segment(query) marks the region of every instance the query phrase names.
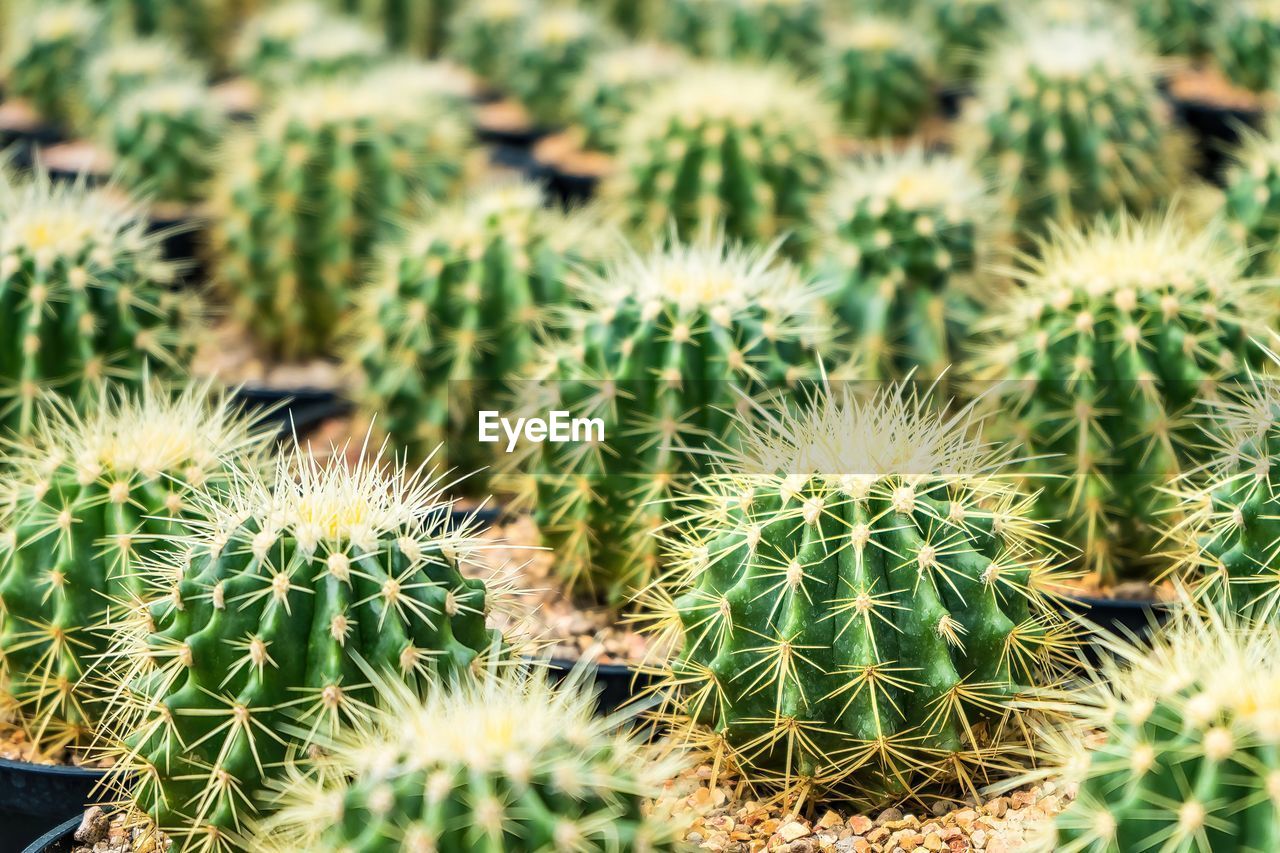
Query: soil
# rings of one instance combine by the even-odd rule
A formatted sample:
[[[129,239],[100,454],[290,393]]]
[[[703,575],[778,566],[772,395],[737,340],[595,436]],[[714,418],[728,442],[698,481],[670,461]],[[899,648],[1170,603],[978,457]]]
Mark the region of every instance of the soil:
[[[221,106],[225,113],[232,116],[251,116],[257,109],[261,100],[260,90],[255,83],[245,78],[232,78],[211,87],[210,94],[214,101]]]
[[[1146,580],[1125,581],[1115,585],[1104,585],[1096,573],[1091,572],[1079,577],[1064,581],[1062,593],[1068,595],[1118,601],[1149,602],[1169,602],[1177,599],[1177,590],[1170,579],[1155,584]]]
[[[0,130],[27,132],[37,131],[47,127],[47,123],[31,104],[26,100],[18,98],[13,98],[0,103]]]
[[[112,155],[100,146],[85,140],[75,140],[68,142],[44,147],[40,149],[39,158],[49,170],[69,174],[82,174],[92,177],[105,177],[111,175],[114,165]]]
[[[603,152],[584,150],[579,144],[576,133],[563,132],[543,137],[533,147],[533,157],[540,164],[554,168],[564,174],[577,177],[602,178],[611,173],[615,165],[612,157]]]
[[[127,814],[121,812],[111,816],[101,808],[96,806],[86,810],[80,825],[73,835],[72,853],[160,853],[171,848],[171,842],[162,835],[158,836],[146,827],[130,825]]]
[[[686,841],[701,850],[731,853],[828,853],[886,853],[902,851],[941,851],[947,853],[976,850],[997,853],[1049,849],[1052,818],[1074,799],[1074,792],[1051,782],[957,807],[949,801],[938,801],[926,812],[891,807],[872,815],[825,807],[818,818],[789,814],[779,805],[750,800],[748,791],[731,778],[716,779],[712,766],[703,764],[670,781],[653,806],[655,814],[681,827]]]
[[[216,375],[220,380],[230,385],[244,385],[277,389],[307,389],[338,390],[343,387],[341,366],[334,362],[321,358],[298,362],[279,362],[266,356],[256,348],[248,331],[235,322],[228,320],[216,324],[195,358],[192,370],[193,375],[204,377]]]
[[[53,754],[37,754],[33,743],[29,741],[25,732],[11,724],[0,724],[0,759],[28,763],[45,766],[63,766],[80,767],[88,769],[103,770],[110,768],[114,762],[110,759],[100,759],[93,761],[86,761],[82,753],[69,749]]]
[[[1252,92],[1231,83],[1219,69],[1213,66],[1202,65],[1178,69],[1169,79],[1169,91],[1173,98],[1180,101],[1193,102],[1233,110],[1249,112],[1260,112],[1275,106],[1275,97]]]
[[[475,122],[478,128],[491,132],[509,134],[518,134],[531,133],[534,129],[534,123],[524,106],[510,99],[478,105],[475,109]]]

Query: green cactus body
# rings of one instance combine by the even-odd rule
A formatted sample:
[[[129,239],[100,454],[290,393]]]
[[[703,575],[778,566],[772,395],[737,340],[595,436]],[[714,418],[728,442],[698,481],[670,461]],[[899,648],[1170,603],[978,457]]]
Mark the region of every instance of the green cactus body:
[[[160,35],[174,40],[182,45],[188,55],[216,68],[221,68],[227,59],[235,29],[244,18],[248,9],[256,4],[257,0],[107,0],[114,18],[135,33],[143,35]]]
[[[158,238],[148,234],[140,211],[111,191],[89,190],[80,185],[52,185],[46,176],[38,174],[23,184],[0,183],[0,316],[6,317],[11,332],[0,338],[0,427],[23,434],[35,426],[36,400],[52,394],[64,395],[77,406],[96,401],[105,383],[128,386],[139,383],[148,369],[155,376],[177,373],[190,344],[190,299],[168,289],[172,270],[162,261]]]
[[[1162,54],[1200,57],[1210,52],[1213,32],[1218,24],[1218,4],[1211,0],[1143,0],[1135,4],[1134,13],[1140,27],[1152,38]]]
[[[28,99],[45,119],[73,126],[83,118],[82,89],[86,65],[97,40],[103,36],[104,20],[100,12],[81,0],[61,0],[57,2],[20,4],[8,18],[4,50],[0,54],[0,75],[5,81],[7,95]]]
[[[586,278],[577,295],[589,308],[571,312],[563,319],[566,344],[550,346],[532,377],[540,381],[521,383],[520,403],[530,414],[564,410],[576,417],[599,418],[604,429],[571,443],[531,445],[526,457],[512,457],[511,469],[520,474],[515,484],[556,556],[556,570],[571,591],[617,606],[656,575],[659,560],[653,532],[665,522],[665,500],[680,483],[706,463],[698,448],[717,448],[732,437],[733,412],[747,405],[746,398],[808,375],[814,347],[830,340],[818,288],[768,250],[731,247],[713,239],[618,260],[600,278]]]
[[[103,722],[118,759],[112,778],[132,803],[183,850],[257,850],[245,833],[248,822],[271,813],[265,794],[289,755],[306,754],[320,739],[337,737],[366,720],[373,696],[368,672],[426,693],[437,679],[460,680],[498,643],[485,624],[488,603],[483,581],[464,578],[459,567],[475,559],[480,543],[468,528],[453,529],[440,483],[367,458],[348,468],[340,449],[325,463],[300,450],[281,460],[275,478],[237,477],[222,494],[196,493],[193,518],[179,547],[143,570],[137,581],[148,593],[116,631],[104,678],[115,698]]]
[[[1082,706],[1080,729],[1063,738],[1060,762],[1068,783],[1080,786],[1077,798],[1056,818],[1057,836],[1051,848],[1064,853],[1120,853],[1152,847],[1196,853],[1257,853],[1280,848],[1280,739],[1275,721],[1280,717],[1280,635],[1275,626],[1244,625],[1229,615],[1188,616],[1139,646],[1114,640],[1121,658],[1103,658],[1103,667],[1083,689],[1066,698]]]
[[[172,518],[183,516],[192,488],[218,488],[232,470],[250,465],[271,435],[257,435],[230,413],[225,399],[209,396],[209,386],[191,387],[175,398],[150,385],[138,397],[106,398],[93,414],[81,417],[61,407],[46,409],[37,434],[11,448],[0,513],[0,703],[17,710],[17,718],[40,754],[56,758],[61,750],[88,747],[105,697],[79,687],[83,678],[107,648],[107,638],[95,629],[142,591],[131,570],[176,531]]]
[[[455,16],[447,52],[452,57],[489,82],[506,79],[509,72],[513,48],[535,15],[535,9],[531,0],[473,0],[464,5]]]
[[[654,42],[645,42],[627,45],[597,54],[585,73],[578,80],[570,99],[573,118],[583,149],[613,153],[617,150],[620,130],[628,115],[642,103],[645,98],[660,86],[676,79],[689,65],[685,55],[672,47]]]
[[[1009,23],[1010,11],[1008,0],[933,0],[928,11],[930,19],[942,46],[942,68],[946,76],[962,80],[972,79],[980,68],[983,55],[988,51],[995,37],[1003,33]]]
[[[345,849],[386,853],[404,850],[432,850],[438,853],[540,853],[557,849],[590,853],[675,851],[673,827],[645,814],[644,798],[656,796],[665,782],[679,771],[682,761],[616,727],[627,720],[594,716],[594,696],[583,687],[582,670],[559,689],[550,687],[545,669],[528,674],[517,671],[495,672],[490,679],[431,695],[424,706],[403,691],[385,697],[367,730],[332,747],[320,766],[327,783],[304,779],[284,790],[286,806],[263,835],[269,853],[328,853]]]
[[[445,44],[445,36],[452,17],[463,4],[457,0],[333,0],[338,8],[362,18],[368,26],[384,30],[387,41],[391,47],[425,57],[437,56]]]
[[[832,165],[836,121],[833,108],[823,100],[817,88],[805,84],[781,69],[740,66],[699,66],[659,88],[637,106],[622,129],[617,171],[602,187],[602,194],[620,204],[629,225],[646,235],[660,235],[674,228],[678,235],[695,237],[709,228],[722,227],[729,238],[766,243],[786,233],[786,251],[800,254],[807,235],[788,232],[807,222],[810,204]]]
[[[708,744],[755,784],[806,799],[836,789],[869,806],[907,798],[922,788],[952,784],[969,793],[1018,767],[1026,753],[1026,715],[1016,701],[1051,678],[1054,660],[1072,649],[1048,590],[1057,580],[1047,534],[1028,516],[1029,494],[1018,492],[1007,455],[972,434],[972,408],[947,416],[928,400],[889,385],[867,399],[839,390],[824,391],[743,438],[743,452],[728,457],[679,498],[679,522],[668,537],[673,569],[650,614],[683,643],[669,675],[671,724]]]
[[[201,69],[185,58],[175,43],[155,38],[127,40],[104,48],[90,60],[87,67],[85,101],[96,123],[110,118],[110,114],[123,99],[138,89],[153,83],[172,80],[176,78],[198,80],[202,78]]]
[[[333,335],[348,306],[351,289],[378,240],[392,232],[397,217],[411,213],[418,194],[447,198],[458,180],[468,135],[460,114],[442,98],[414,98],[371,79],[361,83],[317,84],[287,93],[252,134],[232,143],[213,187],[215,278],[228,294],[237,317],[252,329],[260,342],[289,357],[320,352]]]
[[[1009,205],[1022,233],[1035,234],[1048,222],[1086,221],[1098,213],[1127,209],[1134,212],[1148,209],[1171,193],[1186,172],[1185,142],[1173,127],[1170,109],[1156,88],[1156,61],[1140,51],[1125,28],[1070,24],[1051,24],[1021,31],[1018,36],[991,56],[978,85],[978,97],[969,105],[961,134],[962,150],[988,167],[1009,195]]]
[[[1275,0],[1241,0],[1226,7],[1219,15],[1220,19],[1213,31],[1214,37],[1213,51],[1218,63],[1231,81],[1249,90],[1261,93],[1276,89],[1277,75],[1280,71],[1280,3]]]
[[[533,120],[543,126],[562,125],[570,114],[571,94],[592,58],[608,44],[609,37],[604,24],[594,14],[572,7],[559,8],[553,7],[541,11],[526,23],[511,50],[510,65],[496,80],[527,108]]]
[[[964,318],[974,314],[972,278],[978,264],[977,249],[995,207],[982,182],[967,162],[951,155],[926,153],[918,146],[899,153],[888,151],[866,156],[846,167],[833,183],[826,202],[823,249],[831,274],[843,280],[843,287],[836,299],[837,310],[852,332],[855,375],[861,378],[900,378],[915,370],[918,376],[939,377],[953,364],[954,343],[960,339]]]
[[[995,306],[981,329],[993,343],[971,364],[972,375],[999,383],[992,398],[1017,445],[1025,450],[1027,473],[1043,492],[1037,506],[1057,535],[1078,548],[1086,568],[1107,585],[1123,579],[1150,577],[1161,561],[1159,528],[1175,522],[1184,508],[1166,489],[1192,460],[1194,422],[1213,406],[1222,381],[1238,379],[1261,354],[1249,339],[1275,321],[1275,307],[1255,281],[1243,277],[1243,254],[1208,230],[1199,233],[1172,217],[1141,222],[1125,217],[1076,232],[1061,233],[1041,247],[1041,256],[1021,275],[1022,287]]]
[[[815,0],[677,0],[667,5],[667,38],[698,56],[716,59],[771,60],[796,64],[803,68],[811,68],[822,41],[822,3]]]
[[[123,100],[104,124],[103,135],[117,162],[117,171],[123,182],[160,200],[193,203],[203,198],[213,171],[213,153],[223,138],[227,125],[226,117],[210,99],[207,87],[195,80],[179,81],[161,82],[140,89]]]
[[[598,4],[607,20],[617,29],[632,39],[645,38],[655,38],[659,36],[665,13],[663,0],[602,0]]]
[[[579,264],[600,262],[608,229],[596,216],[583,212],[567,214],[543,206],[543,192],[533,184],[503,183],[473,191],[460,203],[436,209],[424,222],[409,227],[406,238],[383,253],[371,284],[358,295],[348,360],[363,379],[363,408],[398,447],[407,449],[412,458],[423,458],[440,443],[447,443],[450,465],[469,471],[492,460],[475,442],[474,401],[497,401],[510,391],[508,384],[532,365],[536,346],[544,340],[548,308],[565,303],[566,282],[576,276]]]
[[[824,76],[828,97],[839,106],[841,117],[860,137],[903,136],[916,129],[933,107],[933,84],[935,75],[933,48],[928,39],[909,23],[877,17],[860,19],[839,25],[829,37],[825,51]]]
[[[1250,271],[1259,273],[1280,271],[1276,263],[1276,246],[1280,244],[1280,132],[1280,126],[1273,122],[1261,133],[1246,131],[1240,148],[1226,174],[1224,213],[1231,236],[1249,251]]]
[[[327,14],[319,7],[307,2],[287,4],[263,13],[252,21],[241,36],[236,55],[237,69],[252,76],[265,86],[274,87],[316,80],[338,80],[364,71],[384,58],[387,49],[381,36],[355,21]]]

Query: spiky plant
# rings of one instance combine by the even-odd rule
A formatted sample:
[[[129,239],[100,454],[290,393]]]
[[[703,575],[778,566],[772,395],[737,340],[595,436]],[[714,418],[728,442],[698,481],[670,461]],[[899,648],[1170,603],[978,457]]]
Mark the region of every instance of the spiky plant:
[[[956,342],[962,338],[964,318],[974,315],[972,278],[978,265],[978,253],[993,216],[993,200],[971,164],[953,155],[927,153],[918,145],[896,153],[887,149],[860,157],[836,176],[826,200],[821,243],[828,271],[844,283],[834,301],[851,334],[857,377],[879,379],[905,376],[915,370],[922,376],[939,377],[951,366]]]
[[[787,251],[800,252],[805,234],[788,233],[804,227],[812,199],[830,169],[836,126],[835,112],[816,87],[803,82],[781,67],[713,65],[693,67],[675,80],[656,89],[632,113],[621,132],[617,171],[602,187],[602,193],[619,204],[629,225],[645,234],[659,235],[673,225],[678,235],[693,236],[720,223],[730,238],[764,243],[787,233]]]
[[[659,37],[665,14],[664,4],[659,0],[602,0],[597,5],[601,8],[603,13],[613,26],[633,39]]]
[[[674,0],[666,11],[666,37],[698,56],[717,59],[774,60],[809,68],[813,66],[814,57],[823,40],[822,28],[823,4],[817,0]]]
[[[587,69],[578,79],[570,98],[572,118],[579,143],[584,149],[613,152],[617,150],[621,128],[629,114],[641,104],[657,87],[674,80],[688,67],[688,60],[682,52],[670,46],[655,42],[641,42],[623,46],[597,54]]]
[[[1277,76],[1280,72],[1280,3],[1275,0],[1240,0],[1221,9],[1216,26],[1213,30],[1213,52],[1220,66],[1231,81],[1254,92],[1266,92],[1276,87]]]
[[[446,44],[446,35],[452,18],[465,3],[454,0],[331,0],[338,8],[362,18],[369,27],[384,31],[387,42],[392,48],[427,57],[437,56]]]
[[[169,38],[182,45],[186,54],[218,70],[222,70],[228,57],[235,30],[257,4],[257,0],[108,0],[107,5],[115,19],[128,30],[143,35]]]
[[[3,50],[0,54],[0,77],[5,81],[6,95],[28,99],[44,119],[70,126],[83,118],[82,88],[86,64],[97,41],[103,34],[104,19],[99,10],[83,0],[59,0],[37,3],[28,1],[19,3],[8,17]]]
[[[306,80],[339,79],[363,71],[383,58],[387,48],[381,36],[356,21],[328,14],[312,2],[291,2],[276,8],[269,9],[251,20],[240,37],[235,56],[236,69],[252,76],[269,89]]]
[[[478,560],[485,546],[469,524],[451,524],[448,480],[362,453],[358,462],[347,464],[341,447],[324,462],[298,448],[280,459],[274,477],[237,476],[220,492],[198,492],[192,496],[193,514],[173,548],[142,567],[135,581],[144,592],[118,623],[99,675],[112,702],[104,719],[104,752],[117,758],[111,779],[129,806],[144,814],[182,850],[256,850],[245,832],[250,822],[271,812],[265,793],[290,754],[300,754],[367,721],[374,696],[368,672],[423,695],[440,679],[462,681],[499,644],[485,624],[489,602],[484,582],[463,576],[461,568]]]
[[[198,81],[178,79],[170,82],[158,82],[141,88],[124,98],[103,122],[101,133],[116,162],[116,170],[122,182],[160,200],[193,203],[204,198],[214,165],[214,151],[223,138],[228,123],[226,116],[210,98],[207,87]]]
[[[1280,123],[1271,119],[1261,132],[1248,129],[1242,131],[1242,142],[1226,172],[1224,214],[1232,236],[1249,251],[1250,270],[1256,272],[1277,271],[1275,249],[1280,239]]]
[[[147,385],[136,395],[105,393],[91,414],[79,415],[65,405],[43,408],[34,435],[5,449],[9,466],[0,496],[0,701],[17,710],[18,720],[40,755],[57,758],[63,750],[88,747],[106,696],[80,684],[109,643],[98,627],[110,622],[121,601],[142,591],[133,571],[177,531],[176,519],[186,515],[194,488],[219,489],[233,470],[253,466],[272,436],[252,429],[232,411],[227,394],[213,394],[207,382],[172,396],[157,385]]]
[[[1018,274],[1021,285],[992,308],[978,332],[992,342],[969,366],[974,376],[997,383],[993,400],[1012,436],[1032,460],[1025,470],[1044,491],[1036,506],[1058,535],[1079,548],[1085,565],[1107,585],[1123,579],[1148,577],[1160,568],[1158,527],[1174,522],[1184,508],[1164,490],[1193,460],[1193,422],[1214,405],[1219,384],[1240,378],[1261,353],[1248,339],[1274,321],[1276,307],[1262,283],[1244,277],[1244,253],[1219,239],[1215,229],[1196,230],[1175,215],[1139,220],[1125,215],[1081,230],[1056,232]]]
[[[287,93],[251,134],[233,142],[215,179],[211,203],[215,214],[211,236],[216,257],[215,280],[226,290],[236,316],[254,332],[259,342],[291,358],[321,351],[333,335],[349,303],[352,287],[378,240],[393,232],[396,218],[410,212],[419,193],[447,198],[459,177],[468,135],[462,115],[444,99],[411,97],[376,79],[310,85]]]
[[[1055,662],[1073,647],[1051,595],[1060,575],[1048,532],[1030,517],[1031,495],[1018,489],[1010,462],[1011,448],[983,441],[971,405],[949,416],[925,396],[891,384],[866,397],[844,389],[821,389],[793,406],[783,406],[760,427],[744,429],[738,450],[723,454],[714,468],[677,499],[676,524],[667,537],[672,571],[649,599],[657,631],[672,632],[680,650],[667,675],[667,719],[675,730],[709,747],[755,786],[803,801],[837,790],[868,806],[907,799],[926,787],[968,793],[1021,767],[1030,717],[1019,709],[1020,697],[1053,681]]]
[[[1213,32],[1218,23],[1220,5],[1210,0],[1142,0],[1134,5],[1134,13],[1138,24],[1152,39],[1156,47],[1164,54],[1200,57],[1210,52]]]
[[[405,238],[383,251],[369,285],[357,296],[348,359],[360,381],[362,407],[397,445],[416,459],[446,441],[451,464],[471,471],[492,461],[475,442],[474,403],[501,400],[510,390],[509,383],[532,365],[536,346],[546,340],[547,310],[565,303],[568,282],[578,276],[580,264],[597,263],[606,252],[608,226],[590,211],[566,213],[544,206],[544,195],[537,185],[507,181],[475,189],[457,203],[440,206],[419,223],[410,226]]]
[[[92,117],[97,121],[110,118],[111,113],[121,100],[138,89],[153,83],[178,78],[200,80],[202,71],[184,55],[174,42],[158,38],[124,40],[106,45],[88,61],[85,79],[85,99]]]
[[[1129,30],[1121,26],[1043,23],[1016,28],[1014,37],[997,48],[983,69],[976,99],[969,103],[961,136],[961,149],[991,170],[1009,195],[1009,205],[1023,233],[1035,233],[1050,221],[1086,220],[1101,212],[1145,210],[1170,194],[1186,173],[1185,140],[1175,131],[1169,107],[1156,86],[1157,62],[1140,47]]]
[[[179,373],[193,330],[190,298],[169,290],[173,270],[162,259],[158,236],[148,234],[144,214],[135,203],[111,189],[93,190],[78,184],[54,184],[41,172],[22,182],[14,184],[0,175],[0,315],[6,318],[6,332],[0,336],[0,427],[23,434],[34,428],[36,400],[54,394],[64,395],[76,406],[96,400],[105,384],[136,385],[148,370],[157,377]]]
[[[540,381],[521,383],[517,409],[530,413],[562,410],[577,418],[599,419],[601,429],[568,443],[530,445],[510,458],[507,467],[516,474],[513,483],[556,556],[555,568],[570,592],[617,606],[653,579],[658,569],[657,543],[651,534],[664,523],[671,491],[704,464],[701,449],[729,438],[734,411],[745,406],[747,396],[780,387],[807,374],[816,344],[828,342],[831,332],[822,311],[821,288],[776,256],[776,246],[762,249],[706,238],[616,259],[601,275],[585,277],[575,295],[587,307],[569,311],[560,319],[566,343],[548,347],[530,376]]]
[[[507,68],[493,81],[500,84],[527,109],[532,119],[541,126],[562,125],[570,115],[570,95],[593,57],[610,43],[610,35],[605,24],[593,13],[580,8],[552,6],[540,11],[525,23],[510,50]]]
[[[594,715],[594,697],[584,684],[583,668],[558,688],[550,686],[546,669],[496,671],[491,678],[433,694],[424,705],[405,689],[387,690],[370,722],[332,746],[310,775],[301,773],[283,790],[284,808],[263,834],[266,849],[272,852],[325,853],[342,850],[433,850],[439,853],[529,853],[552,851],[659,853],[676,849],[674,826],[647,816],[645,798],[654,797],[680,768],[682,759],[622,728],[636,712],[605,718]]]
[[[1188,614],[1148,642],[1110,641],[1112,651],[1086,685],[1067,700],[1082,715],[1081,726],[1062,738],[1057,771],[1080,789],[1076,798],[1056,819],[1057,837],[1051,848],[1064,853],[1113,853],[1140,849],[1217,853],[1273,850],[1280,844],[1280,631],[1275,626],[1257,627],[1212,611],[1203,615]]]
[[[823,51],[823,75],[828,97],[839,106],[841,116],[860,136],[873,137],[904,135],[914,130],[929,113],[933,105],[933,85],[936,75],[935,49],[928,37],[910,23],[885,16],[864,17],[838,24],[829,35]]]
[[[980,68],[982,59],[997,37],[1004,32],[1009,23],[1011,8],[1008,0],[931,0],[926,11],[941,44],[941,67],[946,77],[965,81],[973,78]]]
[[[509,71],[512,48],[537,11],[532,0],[473,0],[463,5],[453,20],[447,53],[487,81],[502,80]]]

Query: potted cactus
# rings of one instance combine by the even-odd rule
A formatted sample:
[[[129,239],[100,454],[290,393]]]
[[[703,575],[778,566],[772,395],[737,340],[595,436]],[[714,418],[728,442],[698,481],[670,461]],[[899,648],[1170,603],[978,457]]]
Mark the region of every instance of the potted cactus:
[[[1240,146],[1234,153],[1225,174],[1225,216],[1230,235],[1248,251],[1250,272],[1272,274],[1280,270],[1276,263],[1275,248],[1280,237],[1280,143],[1279,126],[1272,120],[1262,132],[1247,131]]]
[[[236,44],[233,61],[235,70],[252,78],[270,95],[282,85],[290,85],[309,80],[333,79],[365,70],[367,66],[380,60],[385,52],[384,40],[375,32],[350,19],[329,13],[317,4],[308,0],[293,0],[288,3],[265,10],[247,23]]]
[[[926,6],[926,14],[941,45],[941,67],[944,77],[953,82],[971,81],[980,70],[982,58],[1007,28],[1013,7],[1007,0],[931,0]]]
[[[104,33],[104,18],[100,10],[84,0],[58,0],[51,3],[22,2],[7,18],[8,24],[0,57],[0,77],[5,80],[7,94],[11,97],[26,99],[43,120],[68,127],[83,119],[84,106],[82,90],[86,65],[96,42]]]
[[[817,0],[677,0],[668,4],[665,28],[666,38],[700,57],[723,60],[768,60],[792,64],[807,70],[812,68],[815,55],[823,40],[823,4]]]
[[[837,23],[831,29],[822,52],[822,72],[827,95],[839,108],[841,118],[855,136],[867,138],[905,136],[916,131],[933,110],[938,71],[935,43],[910,22],[885,16],[860,16]]]

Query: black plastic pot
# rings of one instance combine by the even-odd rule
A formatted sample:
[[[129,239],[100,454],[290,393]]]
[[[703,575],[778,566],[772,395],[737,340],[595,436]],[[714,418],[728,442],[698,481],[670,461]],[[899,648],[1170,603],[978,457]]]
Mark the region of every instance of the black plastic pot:
[[[59,127],[49,123],[41,122],[30,126],[10,126],[0,125],[0,152],[7,154],[12,165],[20,169],[30,168],[34,161],[35,155],[39,148],[59,142],[63,137]]]
[[[77,824],[86,805],[94,800],[94,789],[104,777],[104,771],[66,766],[47,766],[0,759],[0,853],[16,853],[55,823],[74,818]]]
[[[45,155],[43,151],[52,150],[58,146],[43,146],[37,153],[51,180],[65,182],[79,182],[91,187],[98,187],[108,184],[113,177],[109,172],[90,169],[83,169],[64,162],[58,158],[51,159]],[[57,144],[69,146],[75,145],[77,141],[73,140]]]
[[[1259,110],[1242,110],[1223,107],[1205,102],[1174,99],[1174,106],[1179,119],[1194,135],[1198,158],[1198,172],[1205,179],[1221,184],[1223,180],[1224,165],[1233,148],[1240,143],[1242,129],[1259,127],[1263,118],[1263,112]]]
[[[1062,599],[1061,605],[1065,615],[1078,617],[1078,622],[1084,634],[1085,644],[1082,649],[1087,660],[1097,662],[1107,653],[1100,641],[1108,635],[1142,641],[1169,618],[1170,610],[1168,606],[1156,601],[1096,598],[1088,596],[1077,596]]]
[[[959,118],[963,109],[963,104],[966,98],[973,94],[972,86],[968,84],[956,84],[941,88],[937,93],[936,98],[938,112],[944,119],[953,120]]]
[[[599,692],[597,698],[597,711],[603,716],[618,710],[644,695],[646,689],[655,683],[654,676],[627,665],[606,663],[593,665],[596,686]],[[567,677],[575,666],[575,662],[564,659],[550,659],[546,664],[557,682]]]
[[[74,834],[82,820],[82,816],[78,815],[58,825],[36,838],[26,848],[16,847],[12,848],[12,853],[19,851],[23,853],[68,853],[74,848]],[[10,848],[0,845],[0,853],[10,853]]]
[[[197,286],[207,280],[202,248],[202,230],[205,220],[195,214],[177,215],[153,212],[148,219],[148,233],[159,233],[164,259],[178,265],[178,276],[182,285]]]
[[[571,207],[583,204],[591,200],[594,196],[600,180],[599,175],[579,174],[567,172],[555,166],[538,163],[535,159],[535,177],[546,185],[549,197],[552,201],[564,207]]]
[[[280,439],[286,439],[296,434],[300,439],[327,419],[344,415],[351,411],[353,405],[333,390],[309,388],[280,389],[248,386],[237,389],[235,398],[251,416],[256,414],[262,422],[277,424]]]

